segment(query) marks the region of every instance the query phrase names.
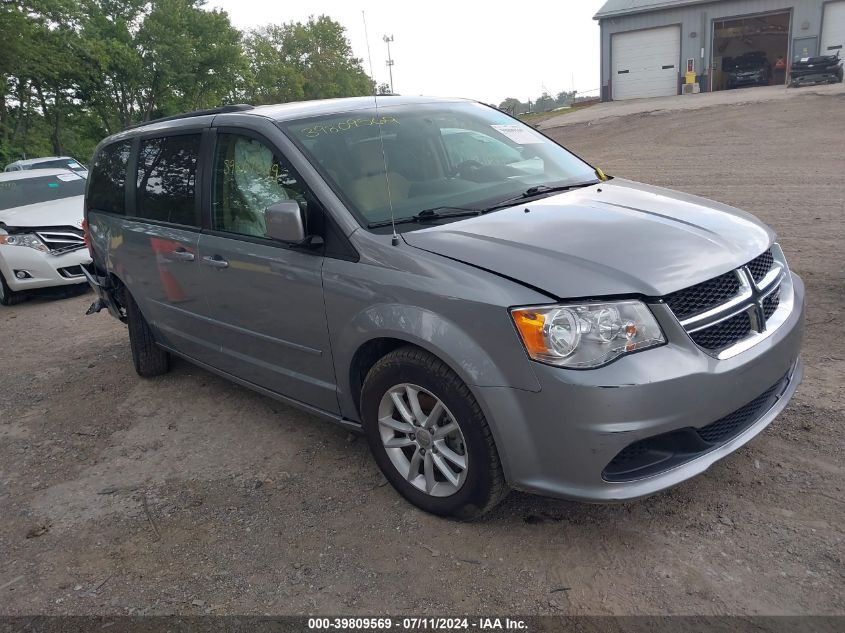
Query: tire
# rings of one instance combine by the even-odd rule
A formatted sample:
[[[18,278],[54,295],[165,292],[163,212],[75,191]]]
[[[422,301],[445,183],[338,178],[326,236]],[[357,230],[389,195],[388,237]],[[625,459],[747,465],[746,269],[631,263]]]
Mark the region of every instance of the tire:
[[[432,514],[467,519],[479,518],[500,502],[509,492],[491,431],[477,402],[469,389],[454,372],[438,358],[419,348],[408,346],[390,352],[374,365],[364,381],[361,398],[361,411],[365,435],[376,462],[387,479],[401,495],[414,505]],[[438,400],[442,408],[427,430],[418,425],[420,418],[412,413],[409,396],[401,396],[410,389],[417,392],[418,413],[431,414]],[[405,417],[390,396],[393,389],[405,405]],[[457,486],[446,474],[442,464],[459,473]],[[403,430],[379,422],[380,416],[402,426]],[[409,445],[386,447],[384,441],[401,443],[412,440]],[[455,422],[458,428],[447,436],[437,435],[453,427]],[[462,469],[452,462],[457,456],[466,466]],[[429,462],[434,484],[429,491]],[[419,458],[414,472],[415,457],[420,453],[429,456]]]
[[[125,299],[130,345],[134,367],[139,376],[147,378],[162,375],[169,371],[170,363],[170,354],[156,345],[152,332],[136,303],[130,293],[126,290]]]
[[[15,305],[26,300],[27,296],[25,292],[19,291],[13,291],[8,285],[2,272],[0,272],[0,305],[7,306]]]

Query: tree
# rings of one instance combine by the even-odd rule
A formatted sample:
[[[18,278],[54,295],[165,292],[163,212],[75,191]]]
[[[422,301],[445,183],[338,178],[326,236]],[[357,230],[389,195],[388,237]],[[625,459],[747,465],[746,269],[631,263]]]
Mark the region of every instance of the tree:
[[[79,56],[82,68],[79,98],[100,120],[105,134],[111,134],[141,119],[141,105],[145,80],[143,62],[137,39],[138,30],[147,14],[147,6],[145,0],[127,0],[123,2],[114,2],[107,0],[86,0],[84,6],[86,16],[81,24]]]
[[[510,113],[514,115],[521,113],[527,109],[525,105],[517,99],[509,97],[504,100],[500,103],[498,107],[502,110]]]
[[[555,102],[553,98],[547,92],[543,92],[543,93],[535,102],[535,110],[538,112],[544,112],[552,110],[555,106]]]
[[[388,95],[393,94],[389,84],[385,82],[382,83],[377,86],[377,95]]]
[[[202,10],[204,0],[158,0],[150,5],[141,0],[116,3],[111,0],[89,0],[81,35],[86,72],[81,95],[84,102],[98,113],[108,133],[135,122],[188,110],[198,109],[234,100],[246,66],[240,43],[241,35],[230,23],[225,12]]]
[[[342,26],[324,15],[307,21],[269,26],[244,34],[233,27],[226,12],[206,9],[204,0],[0,0],[0,161],[0,166],[17,158],[69,153],[85,161],[99,140],[134,123],[176,113],[242,101],[264,103],[372,94],[375,86],[352,51]]]
[[[0,117],[0,155],[8,157],[17,143],[27,142],[30,132],[37,128],[46,133],[47,139],[41,138],[54,154],[63,150],[61,128],[74,98],[78,75],[72,58],[76,36],[75,21],[78,17],[78,9],[74,3],[63,0],[31,0],[18,2],[4,2],[0,16],[0,69],[4,74]]]
[[[246,93],[252,103],[266,103],[373,94],[373,82],[364,71],[360,59],[353,57],[343,26],[326,16],[312,17],[306,23],[292,22],[279,25],[269,25],[249,33],[246,39],[246,50],[250,63],[251,75],[247,83]]]
[[[558,107],[569,106],[575,98],[577,92],[573,90],[574,91],[562,91],[558,93],[555,99],[555,102]]]
[[[207,11],[202,9],[205,0],[158,0],[138,31],[137,40],[142,62],[142,101],[139,105],[143,119],[210,107],[235,100],[237,93],[235,88],[247,67],[240,45],[241,33],[230,24],[227,14],[219,10]]]

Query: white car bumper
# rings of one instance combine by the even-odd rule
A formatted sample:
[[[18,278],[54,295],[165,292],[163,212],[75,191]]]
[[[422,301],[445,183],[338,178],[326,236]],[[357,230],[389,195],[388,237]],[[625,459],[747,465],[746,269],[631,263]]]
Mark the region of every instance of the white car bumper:
[[[42,252],[28,247],[8,245],[0,245],[0,269],[9,287],[14,291],[84,283],[86,279],[83,275],[80,265],[91,263],[91,258],[87,247],[58,255]],[[17,274],[21,270],[27,275],[21,280]]]

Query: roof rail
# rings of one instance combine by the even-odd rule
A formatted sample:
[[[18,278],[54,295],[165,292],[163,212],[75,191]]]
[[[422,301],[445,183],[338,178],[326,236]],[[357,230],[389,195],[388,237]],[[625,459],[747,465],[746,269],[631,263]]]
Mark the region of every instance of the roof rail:
[[[170,121],[202,116],[244,111],[254,109],[255,106],[248,104],[233,104],[219,107],[183,113],[136,123],[128,126],[124,129],[129,130],[155,123]]]

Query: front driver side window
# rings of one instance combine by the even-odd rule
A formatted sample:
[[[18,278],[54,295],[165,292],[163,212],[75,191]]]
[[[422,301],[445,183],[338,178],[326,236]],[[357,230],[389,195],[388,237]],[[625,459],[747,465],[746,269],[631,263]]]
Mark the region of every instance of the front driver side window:
[[[235,134],[221,133],[217,138],[214,167],[213,229],[225,232],[257,237],[266,237],[266,230],[264,212],[267,207],[282,200],[296,200],[305,208],[305,189],[299,178],[288,164],[265,144],[251,137]]]

